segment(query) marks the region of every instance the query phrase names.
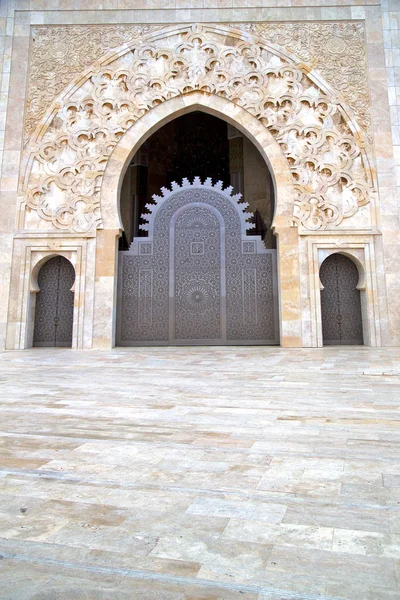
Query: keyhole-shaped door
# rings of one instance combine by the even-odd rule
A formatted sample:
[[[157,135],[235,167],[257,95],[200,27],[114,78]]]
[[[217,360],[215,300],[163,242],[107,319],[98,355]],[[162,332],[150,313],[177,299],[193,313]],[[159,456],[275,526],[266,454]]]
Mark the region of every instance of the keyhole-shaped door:
[[[323,340],[325,345],[353,345],[363,344],[362,316],[361,309],[360,292],[357,288],[359,273],[356,264],[343,254],[335,253],[327,258],[322,264],[320,270],[320,279],[324,288],[321,292],[321,301]]]
[[[33,346],[48,346],[71,347],[72,343],[74,294],[71,290],[75,279],[75,272],[71,263],[63,257],[57,256],[47,261],[40,269],[38,276],[39,291],[36,298],[34,331]]]
[[[221,246],[221,224],[217,216],[208,208],[192,205],[179,214],[176,219],[171,221],[171,243],[170,297],[172,316],[170,323],[170,341],[194,343],[195,344],[223,341],[224,333],[224,304],[223,283],[224,277]]]

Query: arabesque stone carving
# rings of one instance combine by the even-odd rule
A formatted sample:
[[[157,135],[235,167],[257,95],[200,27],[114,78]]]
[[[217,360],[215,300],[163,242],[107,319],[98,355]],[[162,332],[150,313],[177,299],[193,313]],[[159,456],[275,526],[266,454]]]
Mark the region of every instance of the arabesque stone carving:
[[[319,86],[310,66],[289,56],[284,57],[279,49],[254,36],[228,37],[220,27],[207,25],[182,27],[139,41],[109,60],[96,63],[92,74],[60,99],[57,110],[48,127],[33,139],[31,147],[34,157],[26,195],[26,205],[58,229],[84,233],[101,225],[100,202],[100,187],[107,160],[119,139],[133,123],[153,107],[171,98],[194,91],[220,95],[243,107],[259,119],[279,143],[290,165],[296,191],[296,204],[293,208],[293,218],[309,230],[333,227],[354,214],[359,207],[370,202],[373,192],[364,149],[365,139],[355,120],[348,117],[349,111],[336,97],[331,97]]]
[[[240,30],[254,33],[261,39],[275,44],[285,50],[290,52],[309,65],[313,65],[332,86],[337,93],[341,94],[356,116],[358,124],[369,133],[371,122],[367,70],[365,51],[365,34],[363,22],[319,22],[273,23],[245,23],[238,26]]]
[[[32,134],[38,122],[44,115],[53,101],[73,79],[83,72],[100,57],[119,47],[160,29],[162,25],[105,25],[83,26],[40,26],[33,28],[32,37],[31,56],[25,124],[25,132],[27,136]]]
[[[367,70],[365,51],[365,35],[363,22],[291,22],[234,23],[227,23],[225,27],[235,31],[254,35],[267,42],[271,42],[284,51],[289,51],[306,63],[314,66],[331,85],[342,94],[347,103],[354,112],[361,127],[368,130],[370,123]],[[162,25],[95,25],[93,26],[38,26],[33,28],[33,35],[25,125],[25,135],[30,135],[55,98],[71,81],[102,56],[124,44],[131,44],[135,41],[161,29]]]

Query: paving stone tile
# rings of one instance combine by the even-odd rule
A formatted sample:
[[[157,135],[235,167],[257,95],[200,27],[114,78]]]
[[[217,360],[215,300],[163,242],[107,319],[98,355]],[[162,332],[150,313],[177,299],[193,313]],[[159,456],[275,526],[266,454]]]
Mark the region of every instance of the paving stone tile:
[[[326,578],[315,576],[295,573],[275,571],[268,569],[264,572],[263,583],[267,588],[272,588],[275,592],[271,591],[267,593],[261,593],[258,600],[286,600],[294,597],[297,600],[308,600],[311,594],[317,597],[320,596],[323,600],[326,590]]]
[[[265,544],[241,542],[239,548],[235,547],[230,540],[199,537],[197,533],[177,536],[173,535],[162,536],[150,554],[159,557],[201,563],[197,577],[201,579],[218,580],[234,582],[259,582],[263,575],[272,546]]]
[[[227,538],[240,541],[250,541],[262,543],[303,547],[310,548],[318,548],[328,550],[332,549],[333,532],[333,528],[315,527],[296,525],[289,525],[281,523],[280,525],[271,525],[262,521],[246,521],[235,519],[230,519],[223,532],[220,538]]]
[[[52,574],[47,567],[40,565],[22,565],[18,560],[9,560],[1,559],[0,564],[1,596],[2,600],[30,600],[35,593],[40,591],[47,583],[51,578]]]
[[[157,543],[157,536],[148,534],[144,537],[129,536],[124,527],[107,527],[99,525],[90,525],[83,523],[68,523],[59,528],[54,534],[45,537],[48,543],[103,550],[107,550],[111,552],[130,552],[137,555],[147,555]]]
[[[384,485],[386,487],[400,487],[400,474],[398,475],[392,475],[388,474],[387,476],[386,473],[383,477]]]
[[[0,518],[0,526],[3,538],[19,538],[29,540],[45,540],[68,524],[68,521],[60,518],[56,519],[50,519],[45,515],[20,514],[14,516],[11,520],[10,517]]]
[[[312,576],[317,576],[323,573],[328,580],[336,580],[349,579],[354,582],[359,581],[364,584],[387,586],[393,584],[395,571],[393,560],[389,558],[383,557],[352,555],[315,549],[297,548],[286,546],[274,546],[268,560],[267,569],[285,571],[290,569],[292,573],[297,573]]]
[[[394,534],[383,534],[371,532],[358,531],[335,529],[333,539],[332,550],[335,552],[341,552],[354,555],[359,554],[367,556],[384,556],[400,559],[400,535]]]
[[[362,484],[350,484],[342,483],[340,494],[343,498],[347,498],[359,503],[362,502],[372,504],[379,504],[381,505],[390,504],[390,496],[387,489],[380,485]]]
[[[286,506],[282,504],[268,503],[245,501],[226,500],[217,498],[198,498],[187,508],[187,514],[204,515],[225,517],[229,518],[254,519],[271,523],[277,523],[281,521],[285,514],[286,510]]]
[[[390,531],[391,533],[395,533],[400,534],[400,510],[390,510],[388,514]]]
[[[194,536],[198,531],[204,536],[217,539],[225,529],[229,521],[227,518],[222,518],[206,516],[200,516],[184,513],[173,513],[170,511],[163,514],[147,511],[145,517],[140,515],[128,518],[124,524],[124,528],[129,534],[141,538],[151,533],[158,537],[165,535],[172,535],[179,537],[188,533]]]
[[[346,600],[393,600],[398,597],[400,528],[398,403],[400,378],[380,375],[387,371],[400,371],[400,352],[394,349],[326,348],[320,350],[269,348],[136,348],[101,352],[33,351],[0,354],[0,379],[2,386],[0,441],[0,556],[1,598],[16,600],[80,598],[147,600],[275,600],[329,596]],[[9,576],[2,578],[7,563]]]
[[[309,525],[347,529],[353,529],[389,533],[388,513],[385,509],[379,510],[375,510],[359,506],[350,507],[341,505],[309,505],[298,504],[289,506],[287,511],[283,519],[284,523]]]
[[[348,582],[344,585],[343,582],[327,582],[326,594],[333,597],[345,600],[398,600],[400,590],[396,587],[381,587],[365,585],[360,582],[354,583]]]
[[[350,459],[346,459],[344,466],[344,471],[347,473],[354,473],[359,474],[363,472],[378,473],[385,475],[388,474],[400,474],[400,465],[398,460],[380,460],[362,459],[358,460]]]
[[[258,491],[259,490],[282,492],[289,494],[297,494],[315,496],[335,496],[340,494],[341,484],[336,482],[330,482],[322,481],[315,482],[315,480],[311,481],[305,481],[301,478],[289,479],[291,478],[274,478],[267,476],[262,478],[257,486]]]

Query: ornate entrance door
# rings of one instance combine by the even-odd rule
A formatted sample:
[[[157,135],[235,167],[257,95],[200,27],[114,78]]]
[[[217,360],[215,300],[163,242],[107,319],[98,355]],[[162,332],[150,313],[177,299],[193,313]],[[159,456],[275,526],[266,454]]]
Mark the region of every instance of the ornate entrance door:
[[[203,185],[197,178],[192,185],[185,179],[181,187],[174,183],[172,191],[163,190],[163,197],[154,197],[155,203],[147,207],[151,213],[142,217],[149,222],[142,228],[148,230],[148,237],[135,238],[129,251],[120,252],[118,290],[117,331],[117,343],[121,345],[278,344],[276,276],[276,250],[266,250],[260,236],[247,236],[249,213],[244,212],[247,205],[239,202],[240,196],[231,196],[231,189],[223,190],[221,184],[213,186],[209,179]]]
[[[75,279],[75,272],[71,263],[63,257],[57,256],[47,261],[40,269],[38,276],[39,291],[36,298],[34,331],[33,346],[49,346],[70,347],[72,343],[74,294],[71,290]]]
[[[174,293],[171,299],[172,317],[170,321],[170,341],[175,342],[201,340],[205,343],[222,343],[225,305],[222,301],[221,288],[222,253],[221,248],[221,224],[216,215],[208,207],[187,205],[171,224],[171,236],[173,240],[173,251],[171,255],[171,277]]]
[[[354,262],[342,254],[335,253],[328,257],[322,264],[320,270],[320,279],[324,288],[321,292],[321,302],[323,341],[325,345],[354,345],[363,344],[362,316],[361,311],[360,292],[357,288],[359,277],[358,269]]]

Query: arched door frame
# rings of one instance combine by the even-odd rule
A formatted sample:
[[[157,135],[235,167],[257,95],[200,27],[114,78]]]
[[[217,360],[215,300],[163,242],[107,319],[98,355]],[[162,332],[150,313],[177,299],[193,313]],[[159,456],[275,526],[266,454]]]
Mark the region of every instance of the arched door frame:
[[[95,251],[95,238],[66,238],[62,240],[43,240],[39,233],[36,239],[15,238],[15,248],[21,260],[15,261],[12,276],[13,286],[12,307],[10,311],[7,334],[7,349],[25,349],[33,346],[33,331],[35,312],[36,295],[39,290],[37,276],[41,266],[50,259],[57,256],[61,256],[67,259],[75,269],[75,280],[72,290],[74,294],[73,332],[72,349],[92,348],[92,332],[94,285]]]
[[[65,258],[73,267],[75,274],[74,282],[70,290],[74,293],[73,327],[71,348],[76,347],[75,341],[77,336],[78,308],[76,302],[76,291],[79,285],[77,274],[75,256],[70,252],[53,252],[51,251],[41,255],[38,253],[34,255],[31,268],[29,293],[28,314],[26,336],[26,343],[25,347],[33,347],[33,341],[37,293],[40,292],[38,280],[39,273],[41,269],[47,262],[53,258],[60,257]]]
[[[93,348],[106,348],[115,345],[116,317],[116,281],[118,252],[117,246],[122,227],[119,209],[119,200],[122,181],[131,159],[145,141],[158,129],[170,121],[184,114],[200,110],[222,119],[234,126],[253,142],[263,157],[270,170],[275,189],[275,212],[273,222],[274,233],[277,237],[279,308],[280,338],[282,347],[302,347],[301,326],[301,309],[299,269],[299,249],[297,228],[293,223],[293,211],[295,199],[294,183],[287,161],[279,145],[259,120],[244,109],[225,98],[200,92],[193,92],[186,95],[172,98],[156,106],[144,115],[123,135],[113,151],[107,164],[101,188],[101,211],[103,227],[97,231]]]
[[[320,268],[325,259],[336,253],[342,254],[354,262],[359,272],[359,279],[357,287],[360,291],[364,346],[382,346],[381,338],[377,291],[376,271],[373,246],[373,240],[367,242],[350,244],[346,247],[341,247],[337,243],[323,242],[311,244],[315,247],[310,252],[312,262],[315,266],[313,279],[310,283],[311,295],[311,310],[315,317],[315,328],[312,339],[312,346],[323,347],[321,296],[322,283],[320,279]]]
[[[73,268],[74,272],[74,281],[72,286],[69,291],[73,292],[74,295],[73,308],[72,335],[71,348],[74,348],[74,341],[75,337],[74,333],[77,323],[77,309],[75,301],[75,296],[77,279],[76,266],[74,263],[73,257],[67,252],[59,252],[57,253],[53,252],[39,259],[34,265],[31,272],[30,289],[30,299],[29,308],[31,315],[29,322],[31,325],[29,333],[29,347],[33,347],[34,327],[36,312],[36,308],[37,294],[41,291],[38,280],[39,274],[43,266],[51,259],[61,257],[68,261]]]

